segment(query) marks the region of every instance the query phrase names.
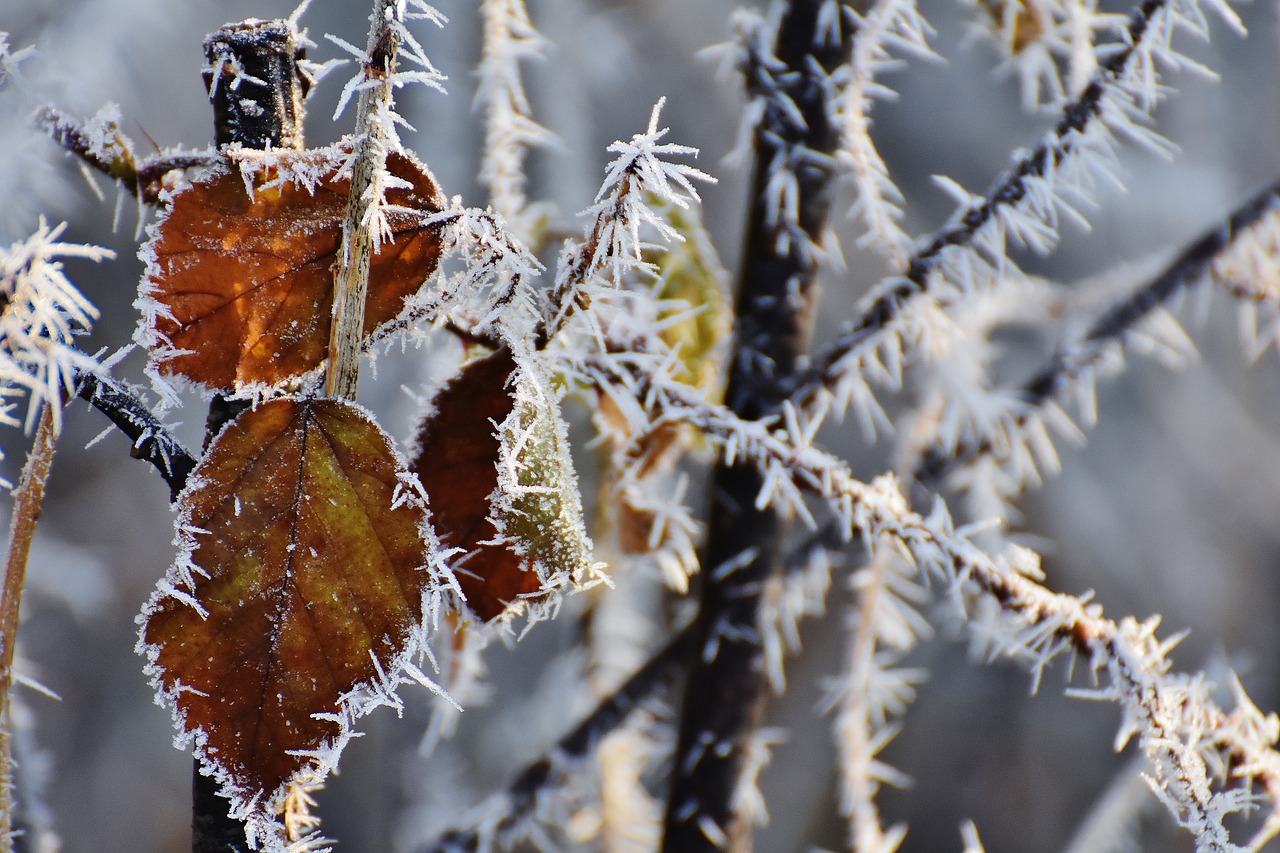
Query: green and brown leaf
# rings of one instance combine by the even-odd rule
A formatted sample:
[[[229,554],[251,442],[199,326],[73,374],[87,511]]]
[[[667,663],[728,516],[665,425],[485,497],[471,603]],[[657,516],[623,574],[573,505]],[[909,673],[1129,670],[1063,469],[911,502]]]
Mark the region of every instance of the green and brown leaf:
[[[591,575],[590,541],[586,537],[580,498],[559,415],[551,401],[538,405],[534,395],[518,393],[520,383],[527,381],[509,350],[503,349],[467,365],[436,397],[433,414],[424,422],[419,439],[420,451],[413,467],[430,499],[434,521],[445,545],[461,548],[464,553],[454,567],[469,610],[486,622],[521,609],[523,605],[545,601],[558,588],[582,582]]]

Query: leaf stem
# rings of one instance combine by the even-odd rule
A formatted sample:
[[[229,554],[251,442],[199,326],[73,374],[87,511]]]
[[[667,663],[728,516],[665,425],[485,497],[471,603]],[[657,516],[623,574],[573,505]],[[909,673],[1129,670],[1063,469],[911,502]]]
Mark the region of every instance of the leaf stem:
[[[58,434],[52,405],[45,403],[42,408],[33,447],[14,495],[14,505],[9,546],[0,596],[0,853],[11,853],[13,826],[13,771],[11,745],[12,727],[10,699],[20,606],[31,543],[42,508],[46,481],[49,474]]]

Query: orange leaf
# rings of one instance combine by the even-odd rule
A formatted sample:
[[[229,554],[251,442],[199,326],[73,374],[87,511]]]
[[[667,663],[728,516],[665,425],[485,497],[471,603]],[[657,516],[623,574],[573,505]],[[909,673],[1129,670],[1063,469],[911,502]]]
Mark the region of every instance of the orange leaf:
[[[419,439],[420,450],[413,467],[430,499],[433,519],[445,545],[461,548],[466,555],[454,564],[456,576],[469,608],[484,621],[502,615],[509,603],[540,590],[538,574],[525,569],[521,557],[505,544],[484,544],[499,535],[490,517],[490,496],[498,486],[499,440],[494,427],[509,416],[515,404],[506,385],[516,366],[509,350],[504,349],[468,364],[434,399],[435,412],[423,426]]]
[[[215,441],[180,498],[179,538],[188,546],[146,607],[140,647],[150,658],[149,674],[206,766],[240,808],[276,806],[287,785],[311,771],[328,772],[355,719],[394,686],[420,636],[425,598],[438,591],[424,503],[403,480],[407,475],[385,434],[362,410],[339,400],[278,398],[243,412]]]
[[[183,376],[208,388],[225,392],[250,383],[276,384],[316,369],[327,356],[332,310],[333,275],[346,215],[350,180],[339,172],[348,152],[342,149],[274,152],[270,165],[257,166],[247,177],[231,162],[175,194],[163,218],[150,229],[151,239],[141,251],[149,263],[140,306],[145,314],[139,338],[150,348],[163,374]],[[392,153],[387,160],[388,171],[409,185],[386,190],[392,234],[372,260],[364,330],[368,335],[403,312],[405,301],[435,272],[442,248],[439,227],[421,225],[424,215],[441,211],[445,200],[426,166],[403,154]]]

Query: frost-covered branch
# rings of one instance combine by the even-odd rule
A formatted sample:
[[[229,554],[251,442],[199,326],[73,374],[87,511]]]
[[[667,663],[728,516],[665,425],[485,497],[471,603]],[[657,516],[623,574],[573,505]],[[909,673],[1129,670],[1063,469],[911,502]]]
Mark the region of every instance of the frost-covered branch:
[[[1223,820],[1259,805],[1251,786],[1261,786],[1271,816],[1252,841],[1251,850],[1280,831],[1280,755],[1273,747],[1280,734],[1280,717],[1260,713],[1237,686],[1235,710],[1225,711],[1213,700],[1205,677],[1172,673],[1167,655],[1175,642],[1156,638],[1157,620],[1107,619],[1099,606],[1086,599],[1053,592],[1042,585],[1037,555],[1016,546],[995,557],[975,546],[964,529],[956,528],[940,499],[928,517],[911,511],[891,475],[866,485],[853,477],[845,463],[813,446],[814,432],[789,408],[785,418],[759,422],[743,421],[724,407],[705,403],[695,391],[658,375],[635,377],[644,389],[656,424],[667,419],[695,424],[716,443],[728,461],[742,460],[760,471],[764,485],[754,504],[811,519],[803,495],[817,494],[849,535],[859,534],[873,555],[887,546],[924,576],[940,584],[970,630],[985,643],[991,659],[1006,656],[1031,668],[1036,686],[1051,661],[1064,654],[1080,656],[1101,686],[1072,694],[1115,702],[1124,713],[1120,743],[1135,738],[1152,762],[1151,784],[1176,819],[1196,837],[1200,851],[1236,851]],[[733,625],[722,621],[703,647],[705,657],[715,658],[721,645],[736,640]],[[995,615],[983,615],[974,598],[996,604]],[[618,365],[606,362],[599,367],[612,373]]]
[[[31,425],[44,404],[52,407],[55,426],[60,426],[63,400],[74,393],[77,372],[95,369],[97,363],[74,347],[73,338],[88,331],[99,312],[65,277],[63,259],[82,258],[97,261],[115,256],[107,249],[58,241],[66,224],[49,227],[42,219],[35,234],[0,251],[0,405],[0,417],[11,421],[6,398],[24,392],[30,395],[26,424]]]
[[[491,206],[510,222],[520,226],[526,209],[524,158],[527,149],[548,141],[550,134],[532,119],[530,105],[521,80],[520,63],[525,60],[542,58],[544,41],[531,22],[523,0],[484,0],[481,7],[483,23],[483,44],[476,98],[485,113],[485,138],[479,176],[489,192]],[[517,227],[522,237],[528,237],[527,229]]]
[[[906,267],[911,249],[911,239],[901,228],[903,196],[892,180],[871,136],[870,113],[874,99],[892,97],[894,93],[875,78],[897,64],[893,51],[918,57],[937,58],[926,42],[931,31],[913,0],[878,0],[863,14],[851,6],[841,6],[840,12],[850,20],[842,26],[855,27],[850,62],[838,70],[834,78],[837,84],[833,105],[834,119],[841,129],[841,144],[835,156],[852,181],[857,199],[851,212],[862,224],[864,232],[857,243],[883,253],[897,273]]]
[[[1126,137],[1159,153],[1168,153],[1168,144],[1147,127],[1148,118],[1166,90],[1159,87],[1158,63],[1174,67],[1189,64],[1169,44],[1174,32],[1189,31],[1207,38],[1208,22],[1197,0],[1145,0],[1131,15],[1118,43],[1098,45],[1100,64],[1089,83],[1075,100],[1065,104],[1058,122],[1034,149],[1017,155],[1015,163],[985,196],[971,196],[951,184],[963,203],[952,220],[926,240],[911,258],[902,277],[885,281],[846,332],[814,360],[814,366],[797,379],[790,399],[798,405],[811,406],[831,391],[839,407],[866,398],[865,377],[859,374],[876,366],[876,348],[901,348],[884,339],[903,335],[903,315],[911,302],[946,283],[962,294],[981,286],[993,264],[1009,274],[1013,269],[1004,252],[1010,240],[1043,253],[1054,245],[1060,218],[1082,218],[1076,207],[1087,201],[1097,176],[1109,177],[1118,137]],[[1216,0],[1209,0],[1204,5],[1238,30],[1242,28],[1233,10]]]
[[[1248,307],[1277,298],[1265,292],[1265,277],[1246,283],[1232,265],[1238,246],[1248,257],[1255,257],[1255,231],[1277,216],[1280,206],[1280,181],[1262,190],[1191,244],[1157,276],[1096,321],[1079,340],[1059,353],[1026,382],[1016,396],[1018,403],[990,435],[946,451],[934,449],[921,467],[919,478],[930,484],[986,459],[996,470],[984,470],[962,479],[971,486],[981,482],[996,485],[1006,496],[1039,479],[1039,467],[1057,465],[1050,435],[1051,429],[1074,433],[1070,419],[1058,405],[1066,395],[1078,399],[1086,425],[1096,421],[1093,386],[1096,367],[1115,358],[1159,310],[1188,289],[1208,279],[1217,279]]]
[[[109,418],[116,427],[132,441],[131,455],[153,465],[170,488],[171,498],[175,499],[185,486],[188,477],[196,464],[196,459],[137,395],[123,385],[101,373],[85,373],[77,376],[77,394]]]
[[[658,125],[664,98],[654,106],[646,131],[610,145],[608,150],[618,156],[607,166],[606,177],[592,206],[582,213],[591,218],[584,241],[566,241],[558,262],[556,280],[550,291],[535,338],[538,349],[546,346],[576,313],[590,305],[594,288],[616,290],[633,275],[652,276],[656,270],[642,255],[650,244],[640,238],[643,227],[653,228],[664,240],[675,241],[682,239],[651,206],[652,199],[682,208],[700,198],[693,181],[714,181],[712,177],[691,166],[670,162],[663,158],[698,154],[695,148],[661,141],[670,130]]]
[[[14,495],[10,532],[0,589],[0,851],[12,851],[14,835],[13,721],[10,691],[15,681],[14,666],[20,613],[31,546],[43,505],[45,488],[62,423],[61,412],[66,398],[73,392],[77,372],[97,365],[72,345],[74,336],[87,333],[99,312],[65,277],[63,259],[82,258],[97,261],[114,256],[106,249],[57,241],[66,225],[49,228],[42,218],[35,234],[0,251],[0,422],[16,426],[10,398],[24,394],[28,396],[27,428],[38,422],[33,445]]]
[[[737,417],[754,419],[776,415],[787,384],[808,348],[816,303],[815,271],[822,257],[839,132],[831,117],[832,76],[850,57],[852,30],[840,24],[845,4],[802,0],[786,5],[771,26],[758,19],[744,18],[740,67],[750,100],[751,144],[755,160],[735,315],[735,342],[730,361],[726,401]],[[752,501],[765,485],[756,469],[727,457],[717,463],[711,487],[712,498],[697,621],[699,654],[692,659],[685,692],[664,831],[664,849],[694,851],[744,844],[756,818],[752,749],[767,699],[765,653],[759,630],[767,580],[778,573],[782,559],[782,521],[773,511]]]
[[[194,167],[211,165],[221,159],[219,155],[203,152],[172,152],[142,159],[136,157],[132,141],[121,132],[119,127],[120,115],[114,106],[105,108],[87,122],[81,123],[54,107],[46,106],[37,113],[35,121],[54,141],[88,166],[118,182],[130,193],[148,204],[158,204],[161,192],[166,188],[165,178],[172,172]]]
[[[13,741],[15,732],[11,695],[14,680],[14,669],[20,608],[31,546],[43,504],[45,487],[51,466],[58,433],[55,423],[55,403],[45,402],[42,407],[33,447],[14,495],[14,505],[3,581],[0,587],[0,852],[11,853],[14,839],[14,758]]]
[[[545,268],[515,234],[504,217],[492,208],[482,210],[463,206],[460,199],[454,198],[444,210],[424,220],[424,226],[441,226],[447,269],[439,273],[436,285],[412,297],[404,313],[405,321],[389,325],[387,332],[392,333],[420,318],[436,320],[453,313],[459,317],[454,331],[465,336],[478,337],[492,347],[527,336],[539,308],[531,303],[532,286]]]
[[[443,76],[434,68],[405,24],[406,19],[419,16],[442,26],[445,20],[438,11],[419,0],[375,0],[367,48],[364,52],[340,42],[361,61],[361,71],[347,84],[338,108],[339,113],[352,93],[359,91],[354,152],[349,166],[351,177],[349,201],[335,281],[335,290],[327,383],[327,395],[347,399],[355,398],[370,263],[382,242],[390,236],[389,207],[385,197],[386,190],[407,184],[391,175],[385,166],[388,152],[401,149],[395,125],[403,121],[394,111],[393,90],[409,83],[422,83],[442,91]],[[420,66],[421,70],[400,70],[398,63],[403,48],[404,56]]]

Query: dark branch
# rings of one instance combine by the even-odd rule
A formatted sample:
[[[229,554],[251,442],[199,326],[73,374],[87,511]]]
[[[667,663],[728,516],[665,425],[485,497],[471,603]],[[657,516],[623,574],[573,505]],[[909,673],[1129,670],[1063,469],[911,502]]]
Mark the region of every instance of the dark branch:
[[[848,58],[853,33],[846,27],[837,41],[819,35],[820,0],[795,0],[781,18],[776,34],[753,33],[743,71],[750,94],[763,100],[766,110],[753,138],[756,161],[735,315],[735,342],[725,400],[737,416],[753,421],[778,411],[809,344],[816,298],[815,273],[830,206],[831,167],[839,136],[828,112],[830,74]],[[774,511],[754,508],[763,481],[752,464],[719,465],[714,474],[708,541],[704,554],[696,642],[690,661],[665,822],[663,850],[680,852],[748,847],[750,830],[733,808],[749,744],[762,719],[767,697],[763,653],[757,627],[767,580],[782,568],[784,527]],[[771,207],[769,185],[782,172],[789,172],[799,196],[794,222]]]
[[[187,480],[197,461],[138,397],[122,385],[109,377],[96,374],[81,374],[77,394],[107,416],[133,443],[131,453],[134,457],[152,463],[169,486],[172,499],[176,499],[186,484]]]
[[[214,111],[215,143],[220,148],[232,145],[255,149],[280,148],[303,149],[304,101],[313,81],[300,63],[304,56],[293,22],[283,19],[264,21],[251,18],[243,22],[227,24],[209,36],[203,44],[208,65],[203,74]],[[222,853],[248,853],[243,824],[232,817],[213,777],[200,773],[198,765],[193,777],[192,850],[196,853],[218,850]],[[206,444],[248,404],[218,395],[212,402],[206,424]]]

